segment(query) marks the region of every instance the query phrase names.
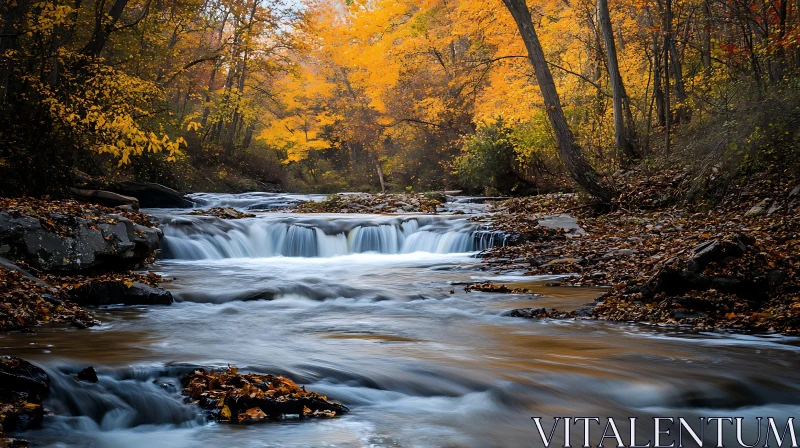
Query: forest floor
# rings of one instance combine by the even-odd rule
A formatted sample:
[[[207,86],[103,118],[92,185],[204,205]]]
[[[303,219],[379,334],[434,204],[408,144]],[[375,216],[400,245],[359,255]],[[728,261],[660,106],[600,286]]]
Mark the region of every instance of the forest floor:
[[[724,329],[797,335],[800,330],[800,185],[775,176],[761,176],[746,185],[733,188],[723,199],[713,203],[686,204],[681,196],[687,189],[687,173],[677,170],[647,174],[631,172],[616,179],[623,194],[610,212],[597,215],[589,206],[580,204],[577,195],[559,194],[511,199],[495,206],[489,220],[494,228],[513,234],[522,244],[491,249],[481,254],[488,270],[496,272],[522,271],[527,275],[565,275],[562,281],[551,286],[602,286],[610,288],[590,309],[563,311],[531,308],[514,310],[513,316],[533,318],[585,318],[684,326],[700,329]],[[581,231],[557,230],[540,224],[541,217],[567,213],[576,217]],[[478,285],[484,291],[503,285]]]

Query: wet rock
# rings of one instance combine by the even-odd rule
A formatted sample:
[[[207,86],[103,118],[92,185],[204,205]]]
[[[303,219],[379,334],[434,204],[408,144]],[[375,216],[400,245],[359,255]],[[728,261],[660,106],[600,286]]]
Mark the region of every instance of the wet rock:
[[[140,263],[150,256],[158,249],[162,235],[159,229],[139,225],[122,216],[116,215],[101,215],[93,220],[80,217],[53,214],[48,217],[13,216],[5,212],[0,212],[0,256],[16,259],[21,259],[36,268],[47,271],[82,271],[100,267],[105,270],[133,266]]]
[[[98,378],[96,370],[91,366],[79,371],[76,377],[78,381],[82,381],[87,382],[96,383],[98,382]]]
[[[523,308],[512,310],[508,315],[511,317],[520,317],[529,319],[538,318],[544,318],[549,317],[549,314],[545,308]]]
[[[187,208],[192,207],[194,203],[188,199],[181,193],[175,190],[157,183],[135,182],[120,182],[106,185],[104,189],[127,196],[135,197],[141,206],[147,208]]]
[[[71,299],[76,303],[83,306],[102,306],[118,304],[129,305],[168,305],[174,302],[172,294],[168,291],[138,282],[98,281],[100,282],[90,282],[73,289],[70,292]]]
[[[126,207],[133,211],[139,211],[139,202],[137,198],[103,190],[95,190],[70,188],[70,192],[78,199],[85,202],[95,203],[101,205],[111,207]]]
[[[44,411],[41,401],[49,395],[50,379],[42,369],[22,359],[10,356],[0,356],[0,443],[5,443],[5,433],[15,431],[23,431],[39,427],[43,421]]]
[[[46,372],[37,366],[23,359],[11,356],[0,356],[0,389],[27,393],[44,398],[49,395],[50,380]]]

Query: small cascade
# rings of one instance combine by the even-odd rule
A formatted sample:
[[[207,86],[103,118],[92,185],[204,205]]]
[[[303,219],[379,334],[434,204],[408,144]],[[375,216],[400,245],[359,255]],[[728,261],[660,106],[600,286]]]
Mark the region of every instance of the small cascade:
[[[327,220],[317,219],[279,218],[263,216],[255,218],[227,221],[209,217],[168,217],[161,226],[165,236],[163,258],[189,260],[272,257],[278,256],[295,257],[331,257],[358,253],[373,252],[385,254],[395,254],[419,252],[442,253],[462,253],[478,251],[505,244],[506,236],[502,233],[481,229],[478,224],[464,218],[436,217],[427,216],[396,218],[356,219],[344,218]]]
[[[193,425],[200,422],[197,409],[183,403],[179,395],[180,387],[174,377],[161,377],[164,372],[150,371],[127,371],[99,372],[97,383],[80,382],[75,379],[78,367],[62,367],[58,369],[47,369],[51,380],[51,394],[45,403],[48,408],[52,410],[57,420],[52,426],[60,425],[86,431],[108,431],[135,427],[143,425]]]

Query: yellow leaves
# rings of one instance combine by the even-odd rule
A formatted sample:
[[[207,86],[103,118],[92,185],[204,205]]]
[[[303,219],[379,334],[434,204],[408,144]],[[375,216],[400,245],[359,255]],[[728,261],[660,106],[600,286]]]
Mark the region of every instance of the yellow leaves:
[[[256,422],[264,419],[268,417],[259,407],[253,407],[242,413],[240,413],[238,417],[239,423],[252,422]]]
[[[226,420],[230,420],[232,415],[231,412],[230,408],[226,405],[227,406],[223,406],[222,410],[220,412],[220,416],[221,418]]]

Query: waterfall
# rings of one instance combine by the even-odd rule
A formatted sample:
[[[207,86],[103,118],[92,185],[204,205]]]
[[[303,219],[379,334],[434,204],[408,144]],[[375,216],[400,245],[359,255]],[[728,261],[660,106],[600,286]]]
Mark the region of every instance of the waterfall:
[[[300,219],[284,217],[261,216],[256,218],[227,221],[209,217],[178,217],[165,219],[161,226],[165,236],[162,257],[167,258],[188,260],[267,257],[283,256],[290,257],[331,257],[357,253],[374,252],[386,254],[395,254],[419,252],[442,253],[462,253],[482,250],[505,244],[506,238],[504,234],[483,229],[477,224],[465,218],[423,216],[396,218],[340,218],[327,220],[315,218]]]

